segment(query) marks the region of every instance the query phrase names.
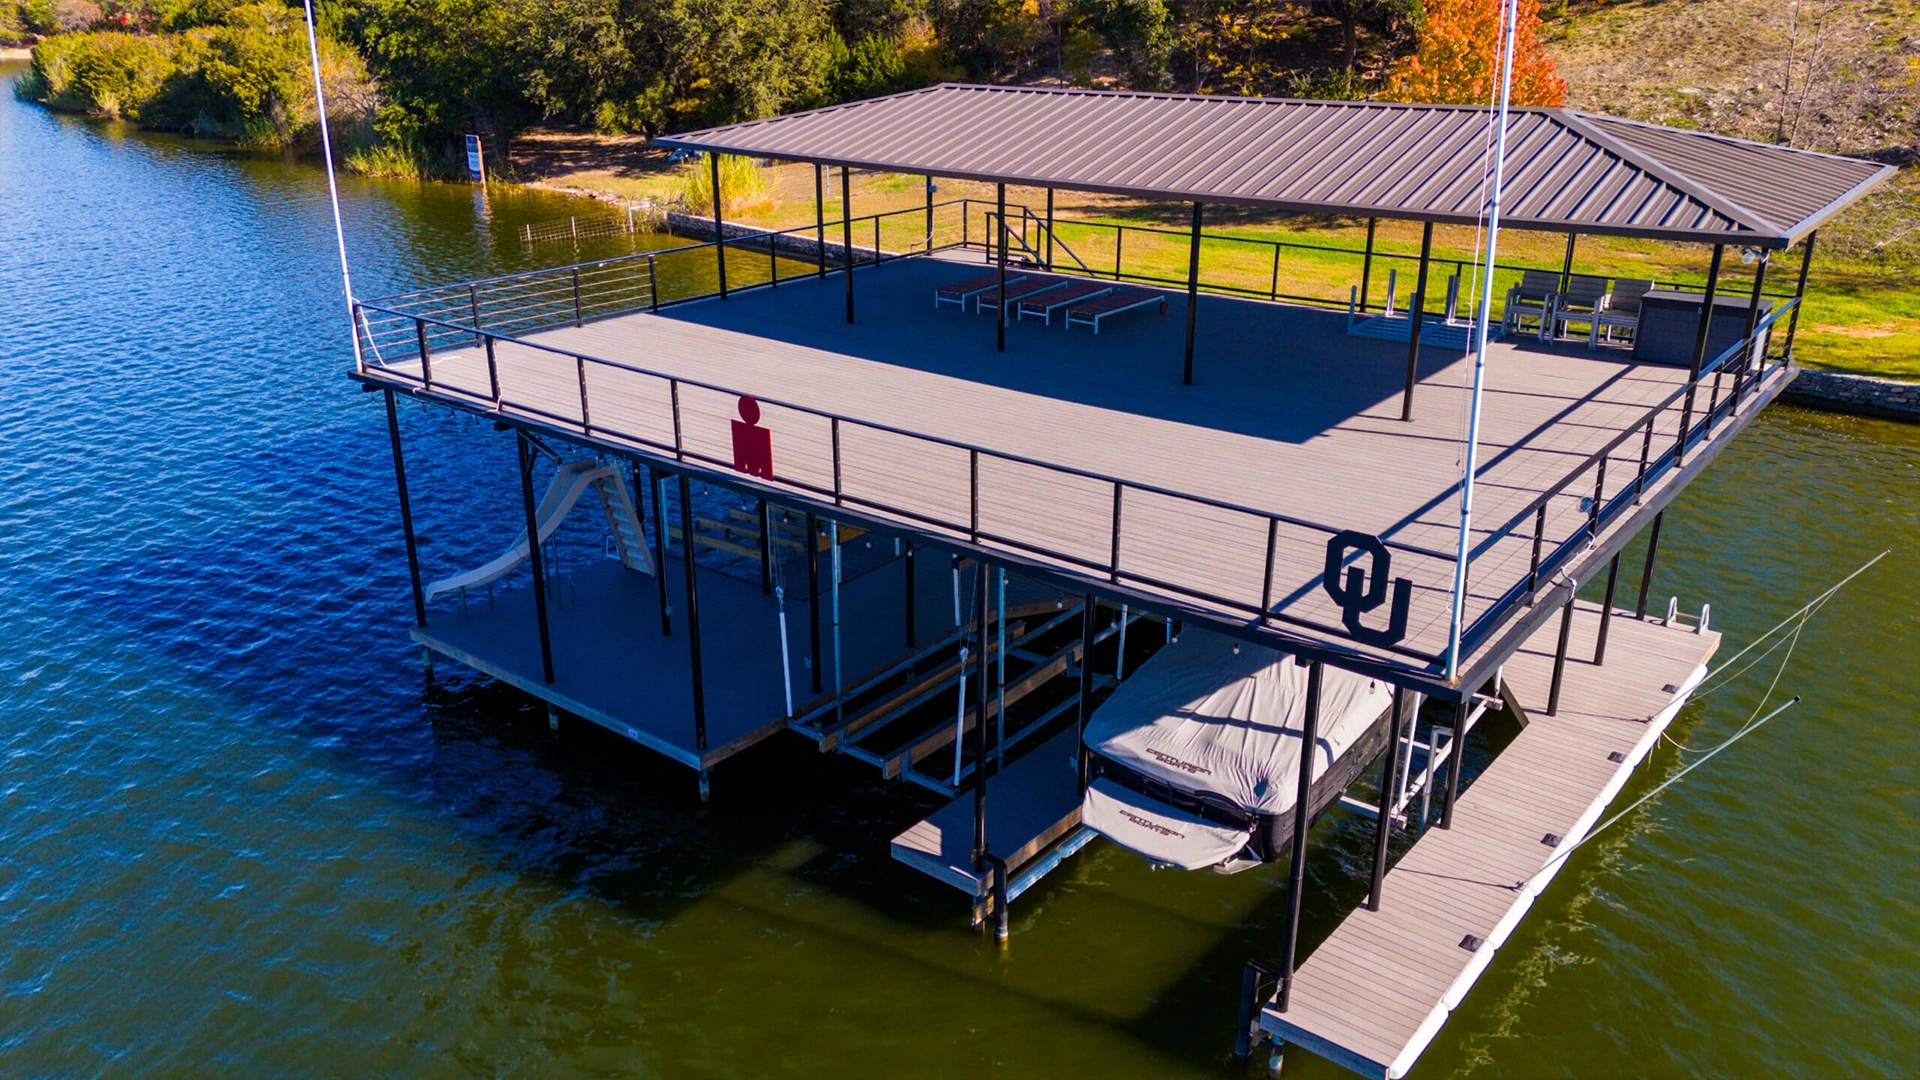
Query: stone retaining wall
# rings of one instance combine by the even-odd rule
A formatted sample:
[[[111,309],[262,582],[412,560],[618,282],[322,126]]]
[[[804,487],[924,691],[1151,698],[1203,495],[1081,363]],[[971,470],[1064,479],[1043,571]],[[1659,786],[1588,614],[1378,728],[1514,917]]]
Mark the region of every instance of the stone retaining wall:
[[[1920,383],[1878,377],[1803,370],[1782,395],[1784,399],[1807,406],[1854,414],[1920,422]]]

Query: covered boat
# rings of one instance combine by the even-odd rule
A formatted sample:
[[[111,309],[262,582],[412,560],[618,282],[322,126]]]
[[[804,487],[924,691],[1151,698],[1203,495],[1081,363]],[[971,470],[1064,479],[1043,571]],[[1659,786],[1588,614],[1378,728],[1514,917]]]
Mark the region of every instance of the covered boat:
[[[1081,806],[1083,824],[1154,861],[1191,870],[1209,867],[1229,873],[1283,857],[1293,829],[1309,669],[1290,655],[1192,629],[1141,666],[1089,719],[1084,738],[1091,755],[1090,782]],[[1387,745],[1394,690],[1384,682],[1328,666],[1323,668],[1319,717],[1312,759],[1310,820],[1331,804]]]

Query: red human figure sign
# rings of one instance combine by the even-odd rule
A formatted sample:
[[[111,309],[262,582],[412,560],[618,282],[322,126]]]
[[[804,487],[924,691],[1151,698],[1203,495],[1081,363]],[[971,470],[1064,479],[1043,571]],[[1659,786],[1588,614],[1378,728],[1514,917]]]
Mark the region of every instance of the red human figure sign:
[[[766,480],[773,480],[773,460],[770,431],[759,426],[760,408],[752,395],[741,395],[738,401],[738,411],[741,419],[731,422],[733,446],[733,467],[738,471]]]

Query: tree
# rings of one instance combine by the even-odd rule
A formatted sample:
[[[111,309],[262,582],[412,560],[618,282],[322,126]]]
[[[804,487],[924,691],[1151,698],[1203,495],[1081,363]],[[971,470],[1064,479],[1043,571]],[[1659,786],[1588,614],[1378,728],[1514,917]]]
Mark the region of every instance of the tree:
[[[1389,95],[1400,100],[1460,104],[1489,103],[1497,86],[1504,0],[1427,0],[1417,50],[1396,70],[1388,88]],[[1539,0],[1518,0],[1512,91],[1513,105],[1563,106],[1567,87],[1540,41]]]

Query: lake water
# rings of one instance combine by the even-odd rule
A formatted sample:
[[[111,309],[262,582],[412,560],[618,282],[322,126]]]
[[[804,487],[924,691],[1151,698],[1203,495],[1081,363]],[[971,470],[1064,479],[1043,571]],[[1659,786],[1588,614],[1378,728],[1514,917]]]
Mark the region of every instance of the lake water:
[[[569,724],[557,739],[521,696],[448,669],[430,689],[406,635],[410,611],[382,410],[353,386],[324,181],[312,166],[55,117],[0,97],[0,704],[0,1076],[979,1076],[1227,1076],[1241,963],[1277,951],[1282,876],[1151,873],[1138,858],[1098,842],[1016,904],[1013,946],[1004,954],[968,927],[958,894],[890,861],[885,840],[932,804],[785,736],[717,770],[713,803],[699,806],[690,774],[601,732]],[[1920,428],[1778,408],[1774,408],[1670,512],[1656,596],[1710,601],[1733,650],[1883,546],[1894,554],[1826,608],[1802,639],[1778,690],[1807,700],[1575,855],[1421,1062],[1418,1077],[1906,1074],[1920,1054],[1920,802],[1914,701],[1920,700]],[[549,196],[345,179],[342,194],[362,294],[572,258],[571,249],[522,250],[518,225],[565,217],[577,204]],[[496,546],[519,512],[510,440],[412,407],[403,415],[428,558],[452,561]],[[1367,829],[1349,820],[1318,831],[1306,938],[1317,941],[1358,898]],[[1775,668],[1771,662],[1685,711],[1673,736],[1696,747],[1724,738],[1752,713]],[[1673,773],[1684,755],[1663,744],[1626,795]],[[1289,1076],[1344,1076],[1324,1061],[1296,1054]]]

